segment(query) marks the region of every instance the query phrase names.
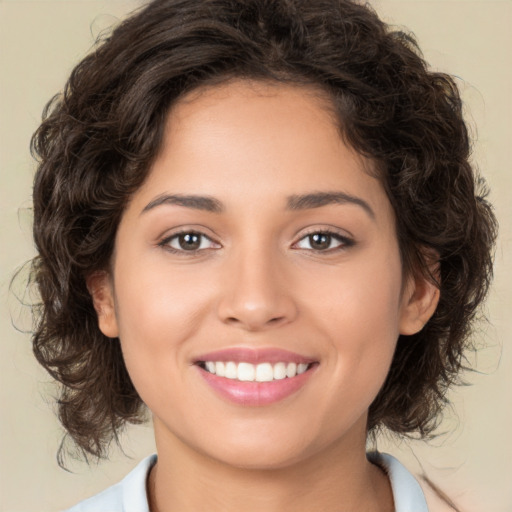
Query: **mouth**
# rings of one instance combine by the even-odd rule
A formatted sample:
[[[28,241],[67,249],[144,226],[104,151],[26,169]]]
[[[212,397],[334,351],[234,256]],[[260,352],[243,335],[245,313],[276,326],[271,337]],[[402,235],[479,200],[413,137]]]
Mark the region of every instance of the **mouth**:
[[[293,378],[304,373],[310,369],[314,363],[277,362],[273,364],[269,362],[254,364],[248,362],[222,361],[199,361],[195,364],[208,373],[229,379],[236,380],[243,382],[269,382]]]
[[[319,365],[318,361],[293,353],[278,349],[268,349],[258,350],[242,348],[234,348],[204,355],[194,360],[194,366],[197,367],[204,382],[217,394],[232,403],[245,406],[265,406],[284,399],[294,394],[304,387]]]

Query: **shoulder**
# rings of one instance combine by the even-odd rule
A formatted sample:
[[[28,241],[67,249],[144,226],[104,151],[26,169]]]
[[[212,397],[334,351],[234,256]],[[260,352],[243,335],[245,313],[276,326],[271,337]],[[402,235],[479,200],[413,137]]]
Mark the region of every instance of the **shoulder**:
[[[146,488],[146,484],[147,476],[150,470],[156,462],[156,455],[152,455],[143,460],[121,481],[98,494],[79,503],[66,511],[64,512],[149,512]]]
[[[382,468],[388,474],[392,489],[396,512],[409,512],[413,510],[416,512],[457,512],[456,506],[452,504],[449,498],[441,491],[425,476],[415,476],[403,465],[394,457],[385,453],[374,452],[368,454],[368,459],[375,464]]]
[[[420,485],[413,475],[394,457],[385,453],[374,452],[367,454],[368,460],[380,467],[387,475],[391,485],[396,512],[409,512],[414,510],[416,512],[431,512],[427,505],[427,501]]]
[[[368,460],[382,469],[388,476],[391,487],[396,512],[409,512],[413,510],[416,512],[430,512],[427,503],[423,490],[418,482],[405,466],[404,466],[393,456],[386,453],[373,452],[367,454]]]

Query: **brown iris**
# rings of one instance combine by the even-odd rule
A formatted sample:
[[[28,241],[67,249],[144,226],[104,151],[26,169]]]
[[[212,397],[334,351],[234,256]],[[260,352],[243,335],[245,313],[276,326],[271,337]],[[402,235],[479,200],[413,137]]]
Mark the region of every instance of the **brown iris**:
[[[317,250],[322,250],[330,248],[332,236],[328,234],[324,233],[316,233],[308,236],[311,248]]]
[[[196,250],[200,248],[201,242],[201,235],[194,233],[185,233],[179,235],[178,240],[179,245],[181,249],[186,250]]]

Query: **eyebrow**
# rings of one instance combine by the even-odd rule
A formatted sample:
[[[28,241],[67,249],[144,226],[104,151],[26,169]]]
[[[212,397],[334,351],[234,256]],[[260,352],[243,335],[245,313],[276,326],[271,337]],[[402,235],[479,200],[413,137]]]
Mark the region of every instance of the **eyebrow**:
[[[215,213],[220,213],[225,209],[219,200],[208,196],[188,195],[171,195],[165,194],[157,197],[145,206],[141,213],[144,213],[161,205],[176,205],[194,209],[202,210]]]
[[[316,192],[303,195],[293,195],[288,198],[287,209],[292,210],[303,210],[313,208],[317,208],[332,204],[353,204],[359,206],[364,209],[367,214],[375,221],[375,213],[369,204],[361,198],[342,192]]]
[[[316,192],[305,194],[288,196],[286,210],[296,211],[317,208],[332,204],[354,204],[361,207],[372,219],[375,219],[375,214],[373,210],[367,202],[360,198],[343,192]],[[144,207],[141,214],[153,209],[161,205],[176,205],[194,209],[206,211],[214,213],[221,213],[225,210],[223,205],[218,199],[208,196],[171,194],[163,194],[154,199]]]

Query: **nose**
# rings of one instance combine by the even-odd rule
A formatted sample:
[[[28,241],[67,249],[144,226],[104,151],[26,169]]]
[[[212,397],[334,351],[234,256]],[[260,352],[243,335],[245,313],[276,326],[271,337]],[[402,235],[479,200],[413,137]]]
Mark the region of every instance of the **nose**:
[[[298,311],[297,305],[292,292],[292,284],[289,273],[285,272],[285,262],[270,251],[254,250],[248,250],[244,252],[238,251],[226,264],[222,285],[223,293],[218,305],[218,314],[221,321],[248,331],[260,331],[290,323],[296,318]]]

